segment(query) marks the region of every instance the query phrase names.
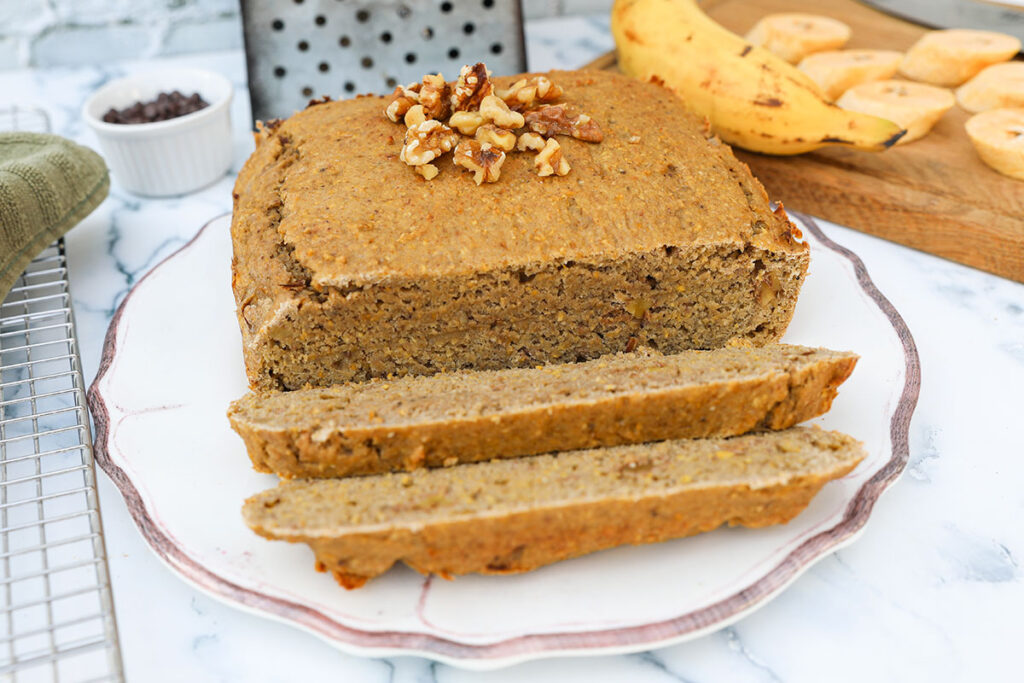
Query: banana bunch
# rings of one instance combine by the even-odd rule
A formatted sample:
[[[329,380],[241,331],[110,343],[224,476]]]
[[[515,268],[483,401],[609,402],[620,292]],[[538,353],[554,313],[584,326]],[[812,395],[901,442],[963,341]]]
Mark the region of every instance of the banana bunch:
[[[617,45],[619,68],[625,73],[641,79],[660,82],[680,96],[691,110],[707,117],[714,131],[726,142],[753,151],[777,155],[794,155],[832,144],[879,152],[891,146],[905,133],[902,127],[888,120],[863,113],[845,111],[827,101],[811,77],[761,47],[757,48],[713,21],[699,9],[695,0],[616,0],[612,12],[611,28]]]

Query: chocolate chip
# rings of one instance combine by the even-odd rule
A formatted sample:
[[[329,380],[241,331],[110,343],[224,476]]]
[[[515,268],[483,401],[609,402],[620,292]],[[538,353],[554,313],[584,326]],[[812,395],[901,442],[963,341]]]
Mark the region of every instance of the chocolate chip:
[[[102,120],[107,123],[124,124],[137,124],[163,121],[183,116],[210,106],[197,92],[187,97],[177,89],[170,93],[162,92],[153,100],[144,103],[138,101],[126,108],[119,110],[112,108],[103,115]]]

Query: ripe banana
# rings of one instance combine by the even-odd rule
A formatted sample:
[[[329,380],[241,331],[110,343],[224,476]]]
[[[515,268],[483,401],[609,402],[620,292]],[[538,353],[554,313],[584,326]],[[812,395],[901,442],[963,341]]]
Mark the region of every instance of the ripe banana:
[[[988,165],[1002,174],[1024,181],[1024,109],[1014,108],[989,109],[972,117],[965,124],[966,131],[982,160]]]
[[[927,32],[908,50],[900,66],[900,73],[911,79],[934,85],[949,87],[960,85],[976,75],[987,66],[1009,60],[1021,49],[1021,41],[1013,36],[996,32],[964,29],[948,29]]]
[[[1014,61],[989,66],[956,90],[956,97],[959,104],[969,112],[976,113],[995,108],[1024,107],[1024,62]]]
[[[841,108],[885,117],[904,127],[907,132],[897,143],[902,144],[913,141],[925,136],[945,113],[955,105],[955,98],[950,90],[920,83],[895,80],[881,80],[859,84],[848,90],[836,101]]]
[[[808,56],[799,63],[798,68],[812,78],[829,100],[834,101],[852,87],[867,82],[891,78],[896,72],[903,55],[896,51],[884,50],[853,49],[817,52]]]
[[[681,97],[692,111],[707,117],[714,131],[726,142],[749,150],[776,155],[798,154],[829,145],[844,145],[872,151],[884,150],[894,144],[904,132],[896,123],[873,116],[844,110],[826,101],[817,85],[804,73],[764,49],[753,46],[713,21],[698,8],[695,0],[616,0],[612,12],[611,28],[618,48],[618,65],[623,72],[643,80],[658,81]]]
[[[764,47],[774,54],[792,64],[797,64],[808,55],[827,50],[837,50],[846,44],[851,35],[850,26],[829,17],[802,13],[779,13],[763,16],[744,38],[753,45]]]

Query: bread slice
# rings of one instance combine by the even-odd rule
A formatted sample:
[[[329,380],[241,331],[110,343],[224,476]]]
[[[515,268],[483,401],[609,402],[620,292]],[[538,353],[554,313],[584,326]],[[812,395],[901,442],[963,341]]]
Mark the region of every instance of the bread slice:
[[[345,588],[357,587],[401,561],[420,572],[446,576],[471,573],[514,573],[614,546],[655,542],[711,530],[723,524],[759,527],[786,522],[800,513],[824,484],[851,471],[865,455],[860,443],[838,432],[800,427],[784,431],[722,439],[680,440],[588,450],[360,478],[290,481],[247,499],[243,509],[244,520],[256,532],[266,538],[308,543],[315,553],[317,570],[330,571]]]
[[[858,357],[853,353],[785,345],[758,348],[691,351],[669,356],[647,353],[618,354],[589,362],[500,371],[468,371],[279,393],[250,394],[232,404],[228,414],[234,429],[243,437],[255,469],[287,477],[334,477],[447,465],[496,458],[669,439],[737,435],[756,429],[782,429],[828,411],[839,385],[850,375]]]

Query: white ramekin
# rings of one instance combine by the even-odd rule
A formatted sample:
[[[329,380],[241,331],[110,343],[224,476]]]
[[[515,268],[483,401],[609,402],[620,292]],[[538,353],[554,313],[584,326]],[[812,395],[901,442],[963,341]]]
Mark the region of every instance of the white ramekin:
[[[97,135],[104,157],[118,182],[129,191],[146,196],[166,196],[186,193],[208,185],[223,176],[232,164],[232,146],[230,110],[232,86],[229,80],[216,73],[199,69],[181,68],[139,74],[117,79],[106,84],[91,96],[83,106],[83,117]],[[101,117],[111,108],[124,109],[137,101],[152,102],[160,93],[178,90],[187,96],[197,91],[210,106],[181,117],[159,122],[136,124],[115,124],[104,122]]]

